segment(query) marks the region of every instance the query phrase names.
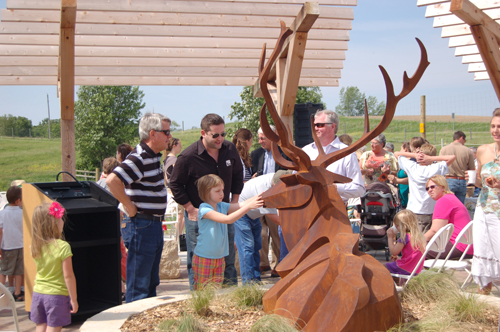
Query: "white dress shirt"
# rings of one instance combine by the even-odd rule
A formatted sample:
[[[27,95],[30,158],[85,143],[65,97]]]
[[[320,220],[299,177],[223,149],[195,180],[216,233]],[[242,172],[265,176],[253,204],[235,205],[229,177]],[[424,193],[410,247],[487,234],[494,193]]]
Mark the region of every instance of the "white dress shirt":
[[[272,187],[272,180],[275,174],[274,172],[253,178],[245,183],[242,191],[239,197],[239,204],[247,200],[268,190]],[[277,214],[277,210],[273,208],[266,208],[263,207],[251,210],[246,214],[252,219],[259,218],[267,214]]]
[[[275,173],[275,161],[272,154],[272,152],[270,149],[269,151],[265,150],[264,164],[263,167],[263,174]]]
[[[355,198],[361,196],[366,192],[358,161],[355,153],[351,153],[351,154],[329,165],[326,169],[331,172],[350,178],[352,181],[346,184],[337,183],[337,190],[344,202],[347,202],[349,198]],[[326,154],[328,154],[347,147],[348,146],[339,141],[338,137],[337,137],[329,144],[323,148]],[[311,160],[315,160],[318,157],[319,153],[315,143],[314,142],[303,147],[303,151],[309,156]]]
[[[417,214],[433,214],[436,201],[429,196],[425,188],[427,180],[434,175],[438,174],[443,176],[449,172],[447,164],[445,161],[438,162],[426,166],[420,165],[416,162],[400,155],[398,159],[399,166],[408,176],[410,193],[408,202],[407,209]]]

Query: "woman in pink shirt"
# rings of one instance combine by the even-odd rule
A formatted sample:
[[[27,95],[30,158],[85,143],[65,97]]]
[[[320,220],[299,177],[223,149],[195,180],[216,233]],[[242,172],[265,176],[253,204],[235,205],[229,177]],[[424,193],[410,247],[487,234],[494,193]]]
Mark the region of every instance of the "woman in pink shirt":
[[[435,175],[428,179],[426,185],[426,189],[430,197],[436,201],[435,209],[433,213],[432,224],[430,229],[424,235],[427,242],[432,238],[437,231],[449,223],[454,224],[454,230],[449,242],[446,247],[445,252],[441,254],[440,258],[444,259],[448,255],[456,241],[457,236],[462,230],[471,220],[468,210],[464,205],[450,190],[445,177],[441,175]],[[468,245],[463,244],[457,244],[449,259],[459,259]],[[472,245],[464,258],[472,258],[473,252],[473,247]],[[435,258],[437,253],[433,251],[429,251],[426,258]]]

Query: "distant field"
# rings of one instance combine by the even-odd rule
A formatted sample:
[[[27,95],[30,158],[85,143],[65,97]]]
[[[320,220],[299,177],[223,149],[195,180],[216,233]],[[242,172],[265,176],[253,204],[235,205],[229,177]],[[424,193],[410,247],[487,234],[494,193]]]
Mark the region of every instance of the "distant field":
[[[57,174],[61,169],[61,143],[59,139],[36,139],[0,137],[0,191],[6,191],[13,180],[22,179],[28,182],[39,182],[54,181]],[[489,125],[490,117],[468,116],[456,116],[454,126],[450,116],[427,116],[427,139],[440,150],[442,141],[444,145],[451,142],[454,130],[462,130],[467,136],[467,146],[475,146],[491,142],[491,137],[489,131]],[[419,129],[420,116],[396,116],[390,125],[384,133],[388,142],[393,142],[398,150],[400,143],[414,136],[420,136]],[[338,134],[348,133],[355,139],[361,138],[363,127],[363,117],[341,117]],[[183,132],[179,131],[172,132],[173,137],[180,138],[183,148],[185,148],[200,138],[200,129],[191,129]],[[380,117],[370,117],[370,128],[374,128],[380,121]],[[232,140],[231,136],[225,139]],[[228,127],[233,125],[228,123]]]

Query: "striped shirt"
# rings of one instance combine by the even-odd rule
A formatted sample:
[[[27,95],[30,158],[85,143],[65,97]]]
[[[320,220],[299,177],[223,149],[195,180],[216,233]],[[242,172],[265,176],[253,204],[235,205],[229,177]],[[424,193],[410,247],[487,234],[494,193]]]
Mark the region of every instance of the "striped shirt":
[[[155,154],[148,145],[141,141],[120,165],[114,169],[113,173],[117,175],[125,185],[125,192],[136,206],[139,213],[151,215],[164,215],[167,204],[167,191],[164,182],[164,176],[161,167],[161,153]]]

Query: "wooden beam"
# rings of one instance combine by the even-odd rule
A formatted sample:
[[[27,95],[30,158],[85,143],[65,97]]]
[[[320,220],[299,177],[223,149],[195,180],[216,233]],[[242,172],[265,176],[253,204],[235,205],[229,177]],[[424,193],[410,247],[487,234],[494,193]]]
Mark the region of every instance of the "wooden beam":
[[[98,47],[82,46],[75,48],[75,55],[77,58],[82,57],[91,57],[105,61],[106,58],[120,57],[140,59],[142,58],[147,60],[151,59],[174,58],[220,58],[243,59],[259,59],[262,50],[254,49],[219,49],[197,48],[169,48],[137,47]],[[58,46],[12,45],[0,45],[0,56],[54,56],[58,57],[59,50]],[[306,49],[305,58],[312,60],[345,60],[345,51],[327,50],[310,50]],[[271,54],[272,49],[267,49],[267,57]]]
[[[75,159],[75,137],[74,108],[75,60],[75,31],[76,9],[76,0],[61,0],[61,9],[59,53],[58,85],[60,88],[59,92],[61,115],[61,124],[62,170],[70,173],[76,176]],[[74,181],[70,176],[63,174],[63,181]]]
[[[272,38],[276,31],[276,28],[262,28],[234,27],[180,26],[136,25],[114,24],[92,24],[80,23],[75,28],[75,34],[79,36],[115,36],[124,37],[135,36],[182,37],[205,38],[236,38],[240,39],[249,38],[255,39],[262,38]],[[32,23],[2,22],[0,25],[0,34],[6,34],[13,35],[17,34],[54,35],[59,35],[59,23]],[[310,32],[309,40],[328,40],[349,41],[349,31],[343,30],[316,29]]]
[[[471,30],[481,55],[487,71],[498,99],[500,100],[500,51],[497,36],[492,33],[489,29],[481,25],[471,26]]]
[[[144,86],[148,85],[157,86],[244,86],[253,86],[258,77],[240,78],[242,77],[164,77],[160,76],[150,77],[126,76],[81,76],[75,78],[75,85],[113,85],[117,86],[128,85],[139,85]],[[0,76],[0,85],[57,85],[57,76]],[[299,86],[324,86],[339,87],[339,82],[338,78],[301,78],[299,82]]]
[[[425,17],[429,18],[439,16],[449,15],[451,14],[450,10],[451,2],[447,2],[445,3],[435,4],[426,8]],[[493,9],[497,8],[499,3],[497,1],[487,0],[474,0],[473,2],[476,7],[483,10]]]
[[[198,1],[165,1],[137,0],[131,1],[127,0],[115,1],[89,0],[79,0],[79,11],[91,11],[132,12],[136,11],[147,12],[212,14],[219,15],[272,16],[284,16],[295,17],[302,6],[304,2],[274,3],[268,3],[264,5],[258,2],[232,2],[206,1],[202,2]],[[9,1],[8,9],[43,9],[47,10],[59,8],[58,0],[40,0],[36,1]],[[349,7],[335,7],[327,5],[322,7],[322,17],[327,18],[353,20],[354,18],[353,9]]]
[[[305,37],[307,40],[307,33],[311,28],[315,21],[319,15],[319,6],[315,3],[308,3],[303,6],[291,25],[290,29],[295,32],[290,36],[286,40],[281,52],[277,59],[286,58],[288,54],[290,43],[296,39],[295,35],[298,33],[306,33]],[[276,63],[271,67],[271,71],[269,77],[269,81],[276,81]],[[260,83],[256,82],[253,89],[254,93],[254,96],[259,97],[263,96],[260,90]],[[305,48],[305,42],[302,44],[300,42],[295,45],[302,45]],[[302,53],[302,60],[304,57],[304,53]],[[300,37],[303,38],[304,34]],[[300,77],[300,70],[299,75]]]
[[[291,41],[289,47],[285,71],[282,85],[281,86],[281,106],[280,115],[287,116],[293,115],[296,97],[302,70],[302,62],[304,58],[304,53],[308,34],[305,32],[296,32],[290,37],[294,37]],[[340,78],[340,70],[339,72],[338,78]],[[302,74],[305,76],[305,70]]]
[[[258,59],[252,59],[244,58],[240,59],[222,58],[138,58],[129,57],[127,58],[114,57],[75,57],[75,67],[169,67],[173,68],[182,67],[205,67],[224,68],[252,68],[253,71],[258,66]],[[23,66],[29,67],[32,66],[58,66],[58,57],[54,56],[4,56],[0,55],[0,67]],[[343,69],[343,62],[340,60],[304,60],[303,64],[303,68],[314,69]]]
[[[274,41],[270,38],[228,38],[174,37],[138,36],[92,36],[78,35],[74,37],[76,47],[82,46],[103,47],[154,47],[161,44],[164,47],[175,48],[179,47],[184,48],[211,48],[242,49],[261,49],[264,42],[267,43]],[[0,34],[0,44],[7,44],[48,45],[58,45],[58,35],[10,35]],[[308,43],[308,49],[327,50],[347,50],[347,41],[325,40],[313,40]]]
[[[500,25],[496,21],[486,14],[487,11],[482,10],[468,0],[452,0],[451,2],[450,11],[461,19],[466,23],[471,26],[477,25],[481,25],[496,37],[499,42],[500,40]]]
[[[279,28],[281,19],[288,27],[292,22],[295,17],[277,16],[251,16],[216,14],[206,14],[143,12],[116,12],[94,11],[77,11],[77,16],[76,20],[77,24],[112,24],[145,25],[180,26],[204,26],[233,27],[242,27]],[[0,16],[3,22],[26,22],[59,23],[60,15],[58,10],[20,10],[0,9]],[[344,19],[318,18],[314,26],[313,30],[317,29],[352,30],[352,20]]]

